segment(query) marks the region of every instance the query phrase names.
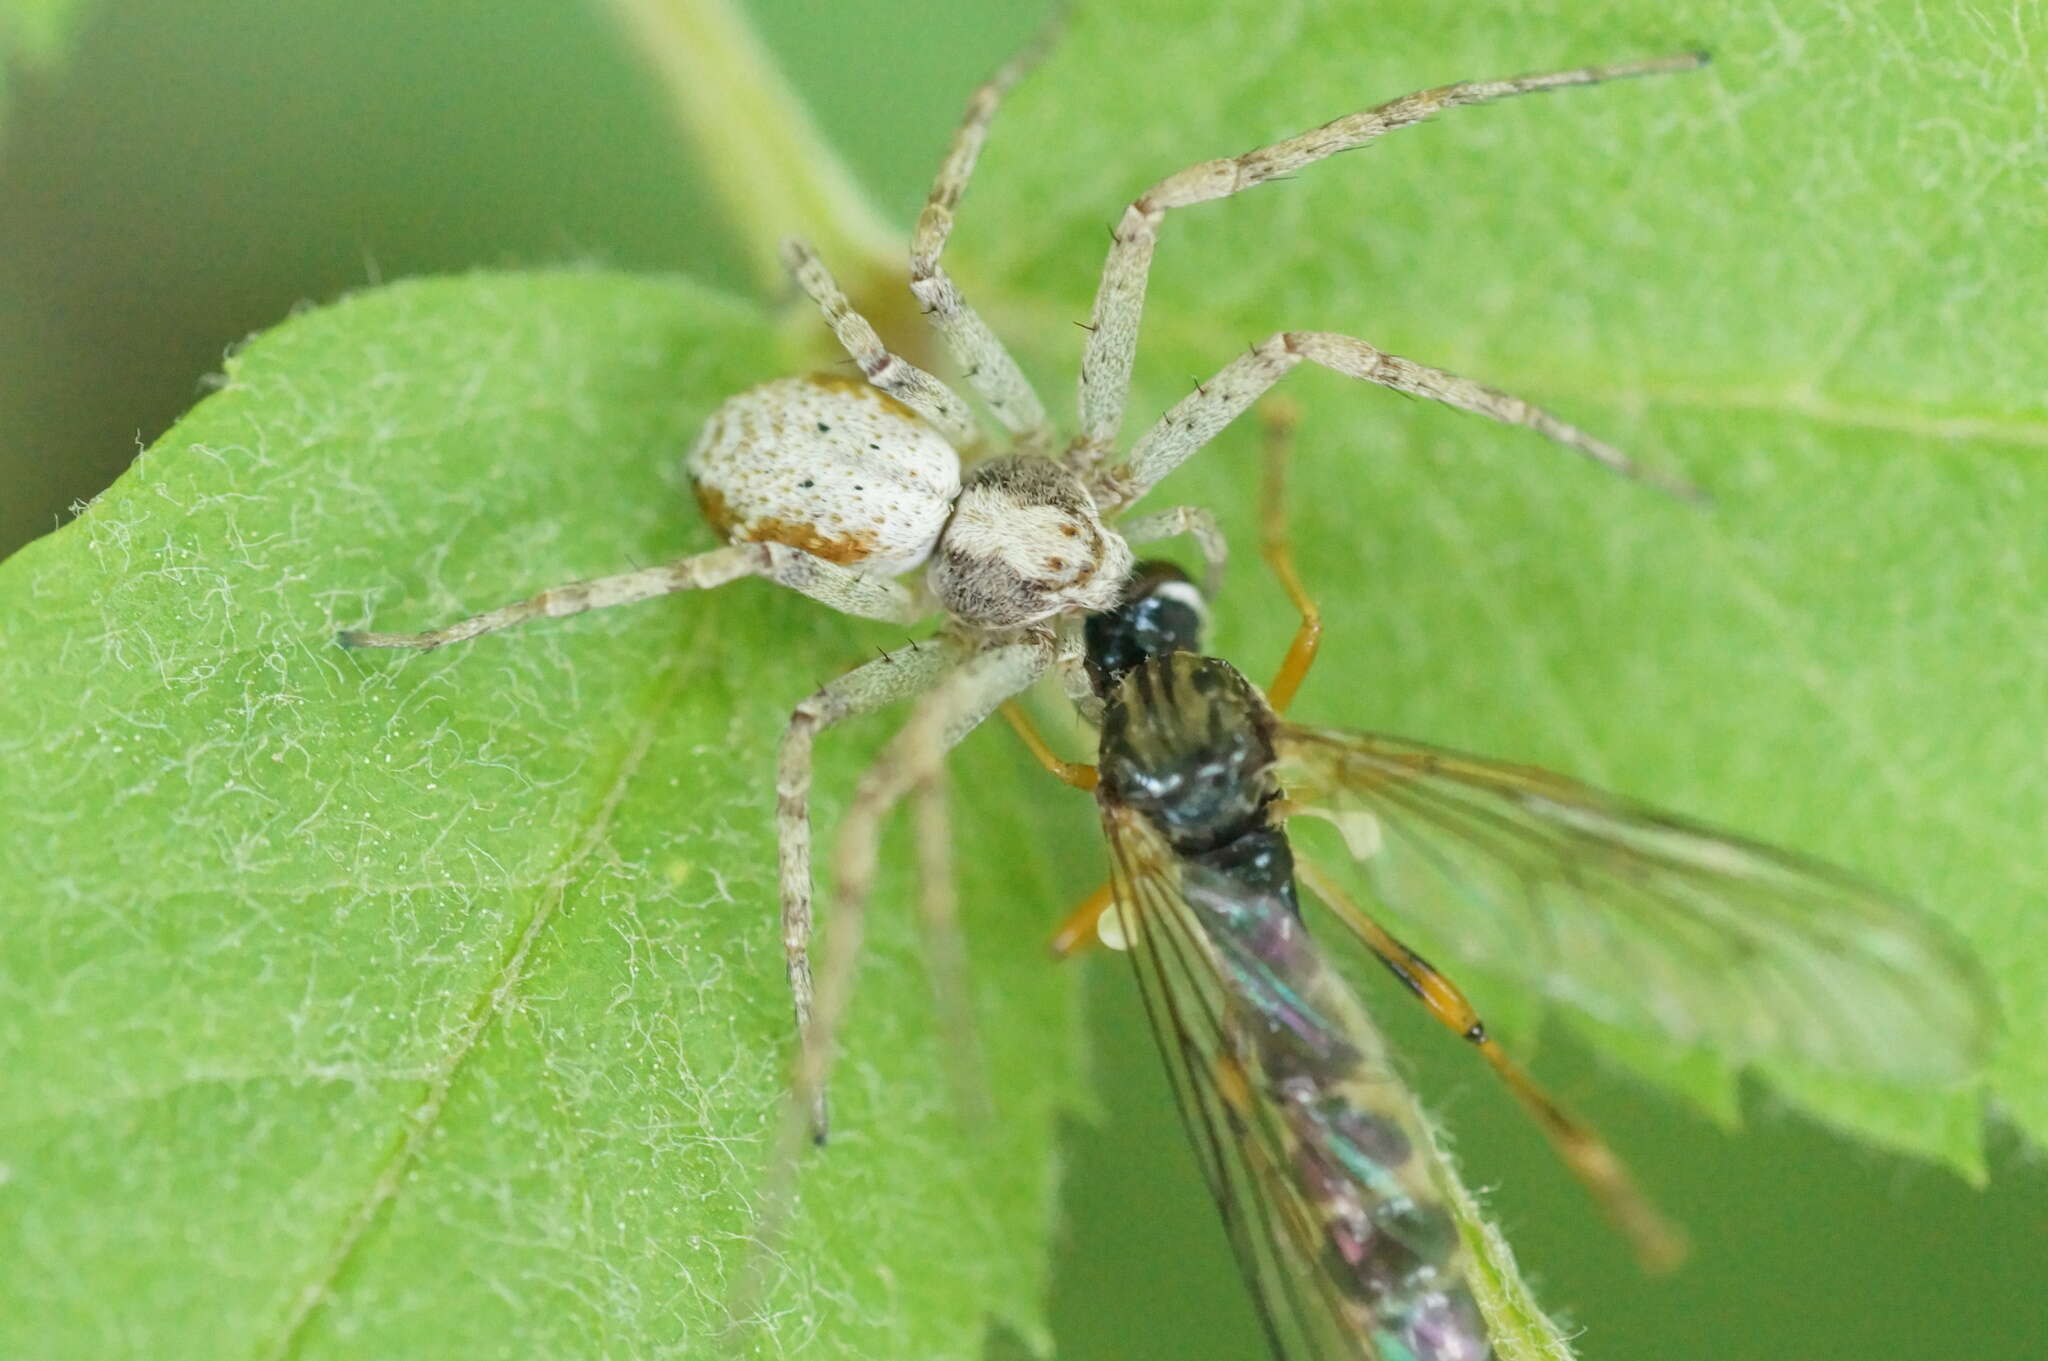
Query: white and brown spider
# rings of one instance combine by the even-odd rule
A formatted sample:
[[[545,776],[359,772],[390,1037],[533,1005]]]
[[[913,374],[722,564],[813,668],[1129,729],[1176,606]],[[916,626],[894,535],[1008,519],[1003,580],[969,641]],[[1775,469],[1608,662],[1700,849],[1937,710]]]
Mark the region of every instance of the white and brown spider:
[[[797,1088],[813,1100],[815,1133],[823,1134],[823,1077],[858,951],[859,921],[883,816],[908,794],[921,795],[927,914],[943,940],[951,923],[943,844],[938,774],[943,751],[1057,664],[1082,695],[1072,621],[1117,603],[1133,560],[1130,544],[1189,533],[1215,575],[1225,548],[1207,511],[1185,507],[1119,518],[1301,361],[1537,432],[1615,471],[1686,493],[1687,487],[1640,469],[1612,447],[1519,398],[1331,332],[1280,332],[1235,358],[1118,452],[1153,247],[1167,211],[1233,195],[1451,108],[1550,89],[1696,68],[1699,54],[1440,87],[1412,94],[1239,156],[1197,164],[1163,180],[1131,202],[1115,231],[1089,322],[1079,373],[1078,430],[1060,452],[1044,408],[1022,370],[939,264],[959,203],[1000,100],[1037,54],[1015,58],[974,94],[917,223],[910,251],[910,285],[948,353],[1008,438],[1005,450],[961,473],[960,450],[983,442],[970,405],[940,379],[888,350],[808,246],[789,242],[784,261],[866,380],[828,373],[772,380],[728,399],[708,419],[686,461],[701,509],[728,544],[668,564],[562,586],[427,633],[341,633],[345,646],[429,649],[518,624],[763,576],[851,615],[904,624],[941,615],[935,635],[850,671],[796,705],[781,744],[777,783],[782,930],[802,1049]],[[848,807],[834,864],[845,908],[815,991],[807,951],[813,921],[809,800],[815,735],[851,717],[916,696],[914,714],[868,769]],[[897,580],[923,566],[921,583]]]

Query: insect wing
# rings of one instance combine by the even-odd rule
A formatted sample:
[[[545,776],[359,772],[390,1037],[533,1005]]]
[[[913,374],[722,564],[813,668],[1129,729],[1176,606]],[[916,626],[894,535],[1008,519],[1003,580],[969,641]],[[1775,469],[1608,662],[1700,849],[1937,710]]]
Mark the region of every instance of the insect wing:
[[[1769,1059],[1935,1085],[1960,1080],[1976,1070],[1997,1024],[1988,989],[1972,956],[1933,919],[1830,867],[1666,815],[1547,772],[1370,734],[1287,725],[1278,736],[1279,778],[1294,811],[1328,819],[1341,830],[1379,903],[1470,964],[1522,984],[1610,1025],[1655,1032],[1742,1062]]]
[[[1442,1361],[1489,1356],[1482,1320],[1464,1285],[1457,1227],[1442,1205],[1427,1135],[1373,1028],[1303,930],[1292,902],[1276,893],[1257,894],[1177,857],[1142,816],[1111,807],[1105,811],[1115,897],[1145,1005],[1183,1120],[1275,1357],[1283,1361]]]

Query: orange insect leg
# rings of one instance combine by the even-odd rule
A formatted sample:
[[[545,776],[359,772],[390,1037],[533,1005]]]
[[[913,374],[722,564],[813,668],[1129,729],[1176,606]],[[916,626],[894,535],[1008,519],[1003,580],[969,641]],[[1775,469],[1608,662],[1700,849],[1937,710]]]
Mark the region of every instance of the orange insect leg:
[[[1098,784],[1097,770],[1092,764],[1067,762],[1055,756],[1022,708],[1013,700],[1001,705],[1002,713],[1035,759],[1049,772],[1071,786],[1086,792],[1092,792]]]
[[[1285,714],[1316,657],[1323,627],[1319,610],[1306,591],[1294,568],[1285,510],[1285,486],[1298,410],[1293,403],[1273,400],[1261,409],[1267,428],[1266,463],[1261,502],[1261,552],[1302,619],[1280,667],[1265,693],[1275,712]]]
[[[1479,1015],[1457,985],[1369,917],[1319,869],[1303,859],[1296,863],[1302,879],[1418,998],[1439,1022],[1476,1047],[1549,1139],[1557,1153],[1618,1229],[1630,1240],[1644,1270],[1663,1272],[1677,1266],[1688,1250],[1683,1233],[1667,1221],[1637,1185],[1624,1164],[1600,1136],[1540,1088],[1489,1036]]]
[[[1104,882],[1065,918],[1049,942],[1050,953],[1057,959],[1069,958],[1099,939],[1098,924],[1113,902],[1113,890],[1110,882]]]

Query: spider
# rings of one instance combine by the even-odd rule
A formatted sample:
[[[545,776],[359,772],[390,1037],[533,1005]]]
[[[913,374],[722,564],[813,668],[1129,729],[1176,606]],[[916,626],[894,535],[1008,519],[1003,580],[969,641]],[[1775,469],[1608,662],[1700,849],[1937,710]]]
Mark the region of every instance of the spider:
[[[942,616],[934,635],[844,673],[795,706],[781,740],[776,785],[782,934],[800,1044],[796,1087],[818,1140],[825,1134],[824,1075],[851,978],[881,818],[906,797],[918,798],[926,925],[934,941],[951,939],[940,771],[942,755],[1004,702],[1058,667],[1072,696],[1088,695],[1075,621],[1119,603],[1138,544],[1184,534],[1194,538],[1213,584],[1227,551],[1210,513],[1186,505],[1123,519],[1138,501],[1302,361],[1534,431],[1614,471],[1690,496],[1689,486],[1639,467],[1616,449],[1522,399],[1337,333],[1280,331],[1225,365],[1118,453],[1153,248],[1168,211],[1228,197],[1452,108],[1552,89],[1697,68],[1701,53],[1440,87],[1405,96],[1235,157],[1202,162],[1165,178],[1130,203],[1114,231],[1080,361],[1077,432],[1061,446],[1027,376],[939,263],[959,204],[1000,101],[1048,45],[1041,39],[974,92],[912,234],[909,285],[953,360],[1008,442],[962,475],[960,451],[983,443],[973,408],[945,382],[889,350],[808,245],[786,242],[783,262],[862,374],[819,373],[771,380],[728,399],[708,419],[686,459],[698,506],[726,545],[655,567],[560,586],[427,633],[342,632],[343,646],[431,649],[523,623],[761,576],[850,615],[902,624]],[[815,983],[808,955],[813,916],[809,798],[816,735],[852,717],[916,697],[912,718],[867,769],[846,812],[834,865],[848,910]],[[955,972],[950,959],[933,962],[935,978]],[[924,566],[922,583],[897,580]],[[964,1020],[957,996],[945,1007]]]

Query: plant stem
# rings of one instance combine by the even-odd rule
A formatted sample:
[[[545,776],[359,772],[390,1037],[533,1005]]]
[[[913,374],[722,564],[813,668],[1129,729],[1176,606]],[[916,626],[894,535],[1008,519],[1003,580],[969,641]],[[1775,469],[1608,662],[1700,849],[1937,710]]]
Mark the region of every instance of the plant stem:
[[[787,290],[776,247],[786,235],[804,235],[849,283],[880,272],[901,274],[900,233],[892,232],[843,162],[827,143],[800,99],[734,0],[606,0],[637,51],[659,78],[677,125],[689,142],[764,295],[778,296]]]

